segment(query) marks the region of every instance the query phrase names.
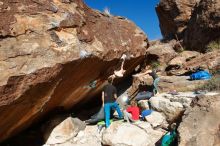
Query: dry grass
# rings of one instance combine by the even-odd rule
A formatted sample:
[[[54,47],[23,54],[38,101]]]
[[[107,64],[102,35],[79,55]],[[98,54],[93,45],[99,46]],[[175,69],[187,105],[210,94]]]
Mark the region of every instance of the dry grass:
[[[150,64],[151,68],[155,69],[159,67],[160,65],[159,61],[155,60],[157,61],[152,61]]]
[[[104,8],[104,13],[108,15],[109,16],[111,16],[110,9],[107,7]]]
[[[197,90],[201,90],[216,91],[220,91],[220,76],[213,76],[215,77],[211,77],[213,78],[211,79],[205,84],[201,86],[199,86]]]
[[[215,50],[220,49],[220,39],[215,41],[210,42],[207,46],[207,52],[210,52]]]

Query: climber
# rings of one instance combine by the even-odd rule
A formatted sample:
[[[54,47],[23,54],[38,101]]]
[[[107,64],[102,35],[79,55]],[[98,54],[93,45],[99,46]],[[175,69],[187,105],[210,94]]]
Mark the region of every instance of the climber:
[[[108,79],[108,83],[104,88],[103,92],[102,93],[102,102],[104,107],[105,119],[106,127],[109,127],[110,125],[110,113],[111,109],[116,109],[117,112],[120,119],[124,118],[123,117],[122,113],[117,102],[115,101],[117,98],[117,92],[116,87],[112,85],[113,80],[110,76]]]
[[[147,70],[146,72],[139,74],[138,74],[138,76],[148,74],[153,78],[153,93],[154,95],[159,94],[158,89],[158,83],[160,79],[158,75],[157,74],[157,69],[152,69],[154,70]],[[137,75],[133,75],[133,76],[137,76]]]
[[[153,96],[157,94],[159,94],[158,89],[158,83],[160,79],[157,74],[156,71],[157,73],[156,69],[152,69],[154,70],[147,70],[146,72],[134,75],[132,76],[135,77],[142,76],[146,74],[149,74],[153,79],[153,92],[151,91],[145,91],[145,90],[140,92],[140,89],[136,90],[140,93],[138,93],[135,98],[136,101],[149,99]],[[140,83],[139,87],[143,86]]]
[[[129,123],[131,122],[129,121],[134,122],[135,122],[139,120],[140,111],[138,107],[137,108],[137,104],[136,101],[132,100],[134,101],[131,101],[131,106],[127,107],[127,109],[123,111],[124,115],[124,119]]]
[[[158,83],[160,79],[157,74],[156,72],[158,71],[155,69],[151,70],[146,71],[146,73],[148,73],[153,79],[153,87],[154,87],[153,91],[154,95],[159,94],[158,89]]]
[[[124,53],[121,58],[122,60],[122,62],[121,67],[119,71],[114,71],[114,74],[118,77],[123,77],[123,73],[124,74],[126,70],[122,69],[124,68],[124,64],[126,57],[126,56]]]
[[[123,54],[121,58],[122,60],[122,62],[120,70],[116,71],[114,71],[114,74],[110,76],[110,77],[114,79],[114,78],[119,77],[123,77],[125,72],[127,71],[123,69],[124,67],[124,63],[127,57],[127,55]]]

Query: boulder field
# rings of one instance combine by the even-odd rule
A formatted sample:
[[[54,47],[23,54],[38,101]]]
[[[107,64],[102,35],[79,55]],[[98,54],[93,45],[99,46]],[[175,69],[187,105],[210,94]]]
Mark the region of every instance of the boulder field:
[[[179,146],[219,146],[219,133],[219,96],[214,93],[208,93],[205,95],[197,95],[192,92],[180,92],[179,95],[174,95],[163,93],[151,98],[150,100],[144,100],[140,101],[151,105],[153,112],[149,115],[145,117],[145,121],[141,120],[133,123],[128,123],[124,121],[113,121],[111,125],[106,130],[105,126],[100,132],[97,125],[87,125],[85,128],[85,123],[75,118],[69,117],[56,126],[54,129],[50,130],[50,133],[47,132],[48,126],[45,129],[47,135],[44,146],[50,146],[54,145],[59,146],[84,146],[95,145],[100,146],[104,145],[113,146],[157,146],[161,145],[161,139],[168,131],[168,122],[180,120],[183,114],[183,120],[178,128],[179,136]],[[174,119],[175,117],[180,119]]]
[[[151,146],[159,144],[163,135],[167,132],[170,123],[178,122],[179,142],[180,146],[202,145],[209,146],[208,144],[215,146],[219,145],[219,95],[212,96],[208,94],[204,97],[199,97],[193,92],[199,87],[208,84],[207,80],[190,81],[189,76],[198,66],[218,75],[220,68],[220,52],[219,48],[220,32],[220,0],[161,0],[156,7],[163,39],[149,42],[147,37],[142,30],[129,20],[123,17],[110,15],[110,13],[97,11],[90,8],[81,0],[2,0],[0,4],[0,19],[5,21],[0,22],[0,129],[0,143],[45,118],[59,108],[66,112],[80,104],[86,105],[91,98],[101,98],[100,92],[106,83],[106,79],[116,71],[120,69],[124,57],[124,64],[123,69],[127,71],[122,79],[116,79],[116,83],[127,84],[132,74],[137,73],[133,77],[130,85],[121,94],[132,98],[143,89],[152,85],[153,78],[143,72],[153,67],[158,68],[160,80],[158,85],[160,93],[148,100],[139,101],[139,106],[155,111],[144,121],[140,121],[134,124],[129,124],[122,121],[113,122],[109,128],[98,132],[97,126],[89,126],[79,119],[70,117],[64,120],[63,117],[50,125],[42,128],[45,146],[55,145],[64,146],[74,145],[79,146],[95,145],[128,146]],[[180,93],[176,95],[167,94],[169,91]],[[209,51],[210,43],[213,43]]]

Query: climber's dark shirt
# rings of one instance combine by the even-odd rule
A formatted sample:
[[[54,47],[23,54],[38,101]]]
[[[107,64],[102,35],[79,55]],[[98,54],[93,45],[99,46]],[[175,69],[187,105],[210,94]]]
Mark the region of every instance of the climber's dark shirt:
[[[107,84],[104,88],[104,103],[111,103],[115,102],[114,94],[118,93],[117,92],[116,87],[111,84]]]

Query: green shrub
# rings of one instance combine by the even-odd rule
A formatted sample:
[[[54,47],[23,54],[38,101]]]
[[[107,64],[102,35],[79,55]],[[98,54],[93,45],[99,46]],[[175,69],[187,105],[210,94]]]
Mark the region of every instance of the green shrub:
[[[150,64],[150,65],[152,68],[153,69],[158,68],[160,65],[159,61],[155,60],[156,61],[152,61]]]
[[[220,76],[220,66],[216,69],[210,69],[209,72],[213,75]]]
[[[216,91],[220,91],[220,77],[212,77],[212,79],[211,79],[205,84],[197,88],[199,89],[196,90],[201,90]]]
[[[219,40],[213,41],[210,42],[207,46],[207,52],[214,51],[212,50],[220,49],[220,38]]]
[[[182,47],[176,52],[181,53],[187,50],[185,47]]]

